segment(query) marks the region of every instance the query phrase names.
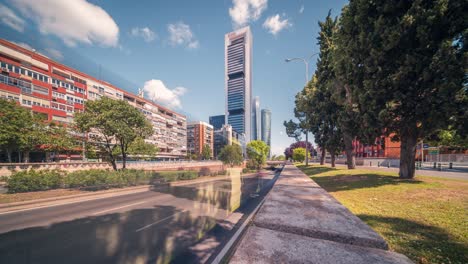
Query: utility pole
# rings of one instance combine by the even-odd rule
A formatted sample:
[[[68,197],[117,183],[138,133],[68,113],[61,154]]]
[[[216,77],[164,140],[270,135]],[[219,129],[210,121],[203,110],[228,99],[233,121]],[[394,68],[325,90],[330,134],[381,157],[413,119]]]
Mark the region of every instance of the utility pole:
[[[293,58],[287,59],[284,61],[289,62],[297,60],[302,61],[303,61],[305,65],[305,85],[306,87],[309,80],[309,62],[313,56],[317,55],[320,53],[316,53],[314,54],[313,54],[309,57],[307,59],[303,58]],[[306,148],[305,146],[306,154],[305,160],[306,162],[306,166],[308,166],[309,157],[308,134],[308,127],[307,113],[305,116],[305,120],[306,126],[304,130],[304,131],[306,138]]]

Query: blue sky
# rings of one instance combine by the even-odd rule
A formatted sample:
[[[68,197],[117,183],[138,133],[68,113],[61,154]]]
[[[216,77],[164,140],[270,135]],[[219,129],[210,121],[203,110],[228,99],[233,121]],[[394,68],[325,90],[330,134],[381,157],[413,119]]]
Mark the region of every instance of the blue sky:
[[[303,88],[305,66],[301,63],[284,63],[286,57],[305,57],[317,52],[318,21],[324,19],[330,8],[335,16],[348,1],[254,0],[202,0],[140,1],[30,0],[1,0],[0,5],[0,37],[34,49],[43,54],[135,93],[140,88],[144,88],[148,95],[155,96],[157,101],[187,115],[189,119],[207,121],[209,115],[224,114],[224,34],[242,25],[250,25],[253,35],[253,96],[259,96],[261,107],[272,110],[272,152],[279,155],[294,140],[287,137],[284,132],[283,121],[293,118],[294,95]],[[315,58],[311,63],[311,74],[315,69]]]

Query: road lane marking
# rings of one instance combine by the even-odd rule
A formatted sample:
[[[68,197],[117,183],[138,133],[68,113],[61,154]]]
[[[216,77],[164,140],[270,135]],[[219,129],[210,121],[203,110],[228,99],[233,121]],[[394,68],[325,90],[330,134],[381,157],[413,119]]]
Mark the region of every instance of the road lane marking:
[[[108,209],[101,211],[93,213],[92,215],[96,215],[107,212],[116,210],[132,206],[148,202],[150,201],[141,201],[143,202],[139,202],[135,203],[122,206],[109,209]]]
[[[135,232],[139,232],[150,227],[162,222],[173,217],[174,216],[181,213],[188,211],[188,209],[181,211],[171,215],[167,217],[150,224],[136,230]]]

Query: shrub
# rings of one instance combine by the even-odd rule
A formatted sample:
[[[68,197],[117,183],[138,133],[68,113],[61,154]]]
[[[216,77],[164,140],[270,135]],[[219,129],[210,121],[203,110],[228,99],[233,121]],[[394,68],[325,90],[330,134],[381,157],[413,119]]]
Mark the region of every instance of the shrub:
[[[44,170],[40,171],[32,170],[24,171],[16,172],[12,175],[6,180],[9,193],[27,192],[36,191],[41,191],[60,188],[62,185],[63,179],[62,172],[57,170]]]
[[[202,167],[198,173],[199,176],[208,176],[212,173],[211,172],[210,168],[206,167]]]
[[[178,177],[179,180],[187,180],[194,179],[198,178],[198,173],[195,171],[185,171],[181,173],[180,173]]]

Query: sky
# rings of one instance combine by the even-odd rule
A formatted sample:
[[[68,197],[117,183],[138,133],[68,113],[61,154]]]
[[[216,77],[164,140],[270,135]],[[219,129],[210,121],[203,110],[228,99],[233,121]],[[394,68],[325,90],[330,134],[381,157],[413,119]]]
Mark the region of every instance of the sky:
[[[307,57],[319,51],[317,39],[319,29],[318,22],[324,19],[330,9],[333,16],[337,16],[347,1],[341,0],[202,0],[140,1],[116,0],[110,1],[98,0],[0,0],[0,37],[34,50],[62,63],[135,93],[142,88],[146,97],[186,115],[188,120],[208,122],[208,116],[225,113],[224,59],[224,34],[249,24],[253,35],[253,74],[252,95],[260,97],[260,107],[270,109],[272,113],[272,154],[280,154],[295,140],[287,137],[283,124],[284,120],[294,119],[294,96],[303,88],[305,81],[305,65],[300,62],[285,63],[285,58],[298,57]],[[309,76],[314,73],[316,57],[311,60]]]

